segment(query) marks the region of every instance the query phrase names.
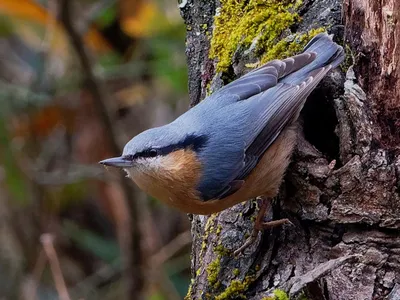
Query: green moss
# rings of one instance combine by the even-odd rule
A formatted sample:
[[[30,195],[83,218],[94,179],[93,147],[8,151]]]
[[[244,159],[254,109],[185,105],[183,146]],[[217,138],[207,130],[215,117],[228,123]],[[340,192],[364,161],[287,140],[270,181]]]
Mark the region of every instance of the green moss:
[[[289,300],[289,296],[288,295],[285,291],[278,289],[277,289],[273,291],[274,297],[275,295],[274,300]]]
[[[204,235],[201,247],[200,257],[201,259],[203,255],[202,255],[205,250],[206,250],[207,246],[207,242],[209,234],[209,233],[213,231],[214,229],[213,223],[218,215],[219,214],[212,214],[208,219],[206,223],[204,231]]]
[[[220,288],[221,284],[221,283],[222,282],[218,281],[214,284],[213,288],[214,286],[214,289],[216,289]]]
[[[300,34],[295,34],[286,39],[282,37],[289,27],[300,20],[300,18],[296,11],[303,1],[299,0],[251,0],[247,1],[227,0],[221,0],[221,7],[214,20],[214,26],[213,35],[211,41],[210,58],[218,60],[217,67],[217,71],[226,71],[232,62],[232,58],[235,52],[239,47],[248,48],[256,41],[255,48],[255,54],[261,58],[260,62],[261,64],[273,59],[287,57],[295,54],[301,51],[308,41],[317,34],[325,30],[324,28],[313,29],[306,33]]]
[[[243,281],[237,280],[232,280],[230,284],[222,293],[217,296],[216,296],[215,300],[238,299],[246,299],[246,297],[244,293],[248,290],[249,285],[254,281],[254,277],[250,276],[247,276]]]
[[[245,284],[238,280],[233,280],[227,289],[222,293],[215,298],[216,300],[235,299],[245,299],[245,297],[243,293],[246,289],[246,288]]]
[[[211,95],[212,91],[211,93],[211,84],[209,81],[206,86],[206,96],[207,96]]]
[[[213,36],[211,41],[210,58],[214,59],[218,58],[217,71],[224,71],[230,66],[232,57],[234,53],[239,46],[249,47],[257,37],[258,40],[256,50],[260,54],[269,51],[276,43],[284,31],[300,19],[294,9],[299,5],[300,1],[290,0],[283,1],[273,0],[251,0],[247,1],[225,0],[221,0],[221,7],[219,12],[214,19],[214,27]]]
[[[218,287],[214,285],[218,284],[217,283],[218,276],[221,268],[220,266],[221,262],[221,257],[218,255],[216,259],[210,263],[206,270],[207,270],[207,277],[208,283],[216,288]]]
[[[205,226],[205,232],[208,233],[214,228],[213,223],[218,215],[219,214],[212,214],[208,219]]]
[[[346,44],[344,48],[345,50],[345,57],[344,61],[340,66],[343,72],[347,72],[347,71],[354,63],[354,56],[352,52],[350,47],[347,45]]]
[[[184,298],[184,300],[190,300],[191,298],[192,291],[193,285],[195,281],[194,279],[191,279],[191,282],[189,286],[187,294]]]
[[[261,65],[271,60],[276,59],[280,59],[288,57],[300,52],[301,52],[310,39],[319,33],[323,32],[327,29],[321,27],[320,28],[309,30],[311,31],[301,34],[296,34],[289,39],[283,39],[278,42],[273,46],[261,57],[260,64]]]
[[[219,236],[222,230],[222,226],[219,224],[217,227],[216,235],[217,234]]]
[[[285,291],[278,289],[277,289],[273,291],[273,296],[265,297],[262,298],[262,300],[290,300],[289,296]]]
[[[223,244],[219,244],[215,247],[214,251],[220,256],[226,256],[230,254],[230,250],[229,250],[222,245]]]
[[[201,248],[201,253],[206,249],[207,245],[205,240],[203,240]]]
[[[240,269],[237,268],[233,270],[233,275],[237,277],[240,273]]]

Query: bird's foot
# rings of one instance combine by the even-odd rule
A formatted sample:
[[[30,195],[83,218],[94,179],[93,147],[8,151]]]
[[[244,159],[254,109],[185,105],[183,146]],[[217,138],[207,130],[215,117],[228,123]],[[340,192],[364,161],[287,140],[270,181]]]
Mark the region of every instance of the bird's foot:
[[[245,249],[246,249],[255,242],[258,236],[259,232],[264,230],[273,228],[284,224],[288,224],[293,225],[293,224],[289,219],[285,218],[285,219],[274,220],[269,222],[264,222],[260,224],[255,224],[251,234],[247,239],[243,245],[234,252],[234,256],[238,256],[243,253]]]
[[[252,232],[250,236],[241,247],[237,249],[234,253],[235,257],[243,253],[246,248],[247,248],[254,243],[257,238],[260,231],[283,225],[284,224],[289,224],[293,225],[293,224],[290,220],[286,218],[267,222],[263,222],[264,216],[266,211],[269,207],[270,206],[270,202],[268,199],[262,198],[261,206],[256,219]]]
[[[259,231],[268,229],[272,228],[286,224],[294,225],[289,219],[285,218],[282,219],[276,220],[275,220],[259,224],[255,224],[255,228],[254,229]]]

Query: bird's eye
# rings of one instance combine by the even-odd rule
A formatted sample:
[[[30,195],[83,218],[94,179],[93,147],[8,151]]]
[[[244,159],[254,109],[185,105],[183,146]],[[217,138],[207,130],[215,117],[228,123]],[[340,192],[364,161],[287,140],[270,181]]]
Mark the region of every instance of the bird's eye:
[[[158,155],[158,151],[155,149],[151,149],[148,151],[149,157],[156,157]]]

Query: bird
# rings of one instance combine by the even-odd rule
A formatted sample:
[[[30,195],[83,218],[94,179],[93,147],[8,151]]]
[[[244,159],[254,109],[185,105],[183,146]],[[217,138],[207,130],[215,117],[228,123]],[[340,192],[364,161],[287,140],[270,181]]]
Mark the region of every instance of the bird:
[[[274,197],[276,197],[296,144],[299,125],[298,118],[307,98],[325,76],[344,60],[344,52],[342,47],[333,41],[333,36],[325,32],[316,35],[308,43],[300,54],[284,59],[275,59],[251,71],[221,88],[168,124],[146,130],[131,139],[125,146],[121,156],[99,161],[101,165],[123,168],[130,179],[136,183],[138,187],[151,196],[186,213],[208,215],[222,211],[244,201],[256,198],[261,199],[261,204],[251,236],[235,253],[241,253],[257,236],[260,230],[291,222],[287,219],[264,222],[264,215]]]

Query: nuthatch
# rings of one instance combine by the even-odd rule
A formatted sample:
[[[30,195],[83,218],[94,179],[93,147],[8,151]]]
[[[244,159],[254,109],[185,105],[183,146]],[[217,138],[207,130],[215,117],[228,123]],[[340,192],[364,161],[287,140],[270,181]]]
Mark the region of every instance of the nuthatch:
[[[103,165],[124,168],[130,178],[143,190],[150,195],[185,212],[206,215],[218,212],[249,199],[261,196],[265,199],[276,197],[296,141],[296,121],[308,96],[328,72],[340,64],[344,58],[343,48],[332,41],[332,37],[324,33],[315,36],[306,46],[301,54],[281,60],[273,60],[230,83],[211,95],[169,124],[145,131],[130,140],[124,148],[122,156],[101,161]],[[262,223],[266,203],[260,211],[256,224],[255,231],[287,222],[287,219]]]

